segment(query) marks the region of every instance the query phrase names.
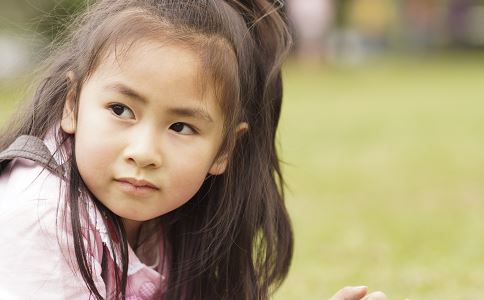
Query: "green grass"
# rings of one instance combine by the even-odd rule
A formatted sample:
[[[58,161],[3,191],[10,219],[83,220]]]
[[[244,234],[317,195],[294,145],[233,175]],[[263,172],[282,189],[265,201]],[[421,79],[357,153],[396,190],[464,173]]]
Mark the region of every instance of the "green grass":
[[[285,171],[290,190],[287,201],[295,229],[296,245],[292,271],[275,299],[326,299],[344,285],[369,285],[370,289],[382,289],[392,299],[476,299],[481,297],[484,274],[484,241],[482,237],[484,204],[484,89],[484,57],[446,56],[419,60],[391,59],[355,69],[329,68],[305,69],[289,64],[286,69],[286,95],[280,133],[281,151],[286,162]]]
[[[290,275],[274,299],[326,299],[344,285],[368,285],[371,290],[381,289],[392,299],[481,299],[484,274],[484,103],[484,55],[450,55],[416,59],[397,58],[387,59],[357,68],[322,67],[307,69],[288,62],[285,71],[285,99],[279,137],[285,173],[289,188],[287,203],[293,220],[296,242],[295,254]],[[0,88],[0,123],[9,115],[19,90],[3,84]]]

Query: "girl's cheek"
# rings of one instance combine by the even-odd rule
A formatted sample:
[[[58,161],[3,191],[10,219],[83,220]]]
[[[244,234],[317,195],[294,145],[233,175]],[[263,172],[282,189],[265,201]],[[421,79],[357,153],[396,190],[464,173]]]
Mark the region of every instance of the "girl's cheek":
[[[170,163],[173,167],[168,175],[172,186],[176,188],[181,194],[192,196],[196,193],[203,183],[207,175],[209,167],[206,162],[207,158],[203,159],[202,157],[192,156],[187,156],[191,159],[179,159]]]
[[[172,183],[173,190],[171,191],[174,196],[175,201],[177,206],[181,206],[193,197],[198,191],[202,185],[204,180],[203,176],[196,178],[191,178],[183,180],[183,178],[177,178],[177,180],[173,180]]]

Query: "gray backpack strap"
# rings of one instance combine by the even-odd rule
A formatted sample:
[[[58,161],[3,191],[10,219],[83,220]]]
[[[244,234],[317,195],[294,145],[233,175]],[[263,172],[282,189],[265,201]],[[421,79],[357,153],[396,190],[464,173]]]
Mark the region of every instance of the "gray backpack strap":
[[[8,162],[16,158],[22,158],[37,162],[56,175],[63,176],[63,170],[54,159],[48,148],[40,138],[26,135],[22,135],[17,138],[7,149],[0,153],[0,172],[4,169]]]

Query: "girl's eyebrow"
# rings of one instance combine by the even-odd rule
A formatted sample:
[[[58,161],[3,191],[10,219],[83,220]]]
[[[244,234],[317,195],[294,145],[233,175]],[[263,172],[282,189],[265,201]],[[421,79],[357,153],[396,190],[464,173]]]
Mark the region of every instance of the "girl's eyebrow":
[[[209,122],[213,122],[213,120],[209,113],[205,110],[200,108],[180,107],[174,107],[168,109],[169,112],[176,115],[187,117],[191,117],[205,120]],[[106,86],[106,88],[114,91],[146,104],[148,102],[146,98],[142,95],[133,89],[120,82],[116,82]]]
[[[120,82],[116,82],[106,86],[106,89],[112,90],[119,93],[134,99],[142,102],[145,103],[147,102],[146,97],[145,97],[133,89]]]
[[[175,107],[167,110],[171,113],[179,116],[190,117],[201,119],[203,119],[210,123],[214,121],[213,120],[209,113],[205,110],[199,108],[195,108]]]

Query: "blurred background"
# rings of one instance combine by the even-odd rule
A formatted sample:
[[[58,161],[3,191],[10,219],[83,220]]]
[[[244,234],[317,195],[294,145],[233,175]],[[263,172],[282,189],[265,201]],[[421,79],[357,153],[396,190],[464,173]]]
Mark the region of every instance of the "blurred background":
[[[371,290],[381,289],[392,299],[481,299],[484,288],[484,128],[484,0],[287,0],[286,9],[292,23],[296,45],[284,68],[285,82],[285,97],[278,139],[288,187],[287,202],[294,225],[296,240],[295,254],[290,275],[274,299],[327,299],[344,285],[368,285]],[[85,6],[86,1],[74,0],[0,0],[0,125],[6,121],[25,94],[25,90],[32,78],[32,72],[48,53],[46,45],[67,25],[73,13]]]

